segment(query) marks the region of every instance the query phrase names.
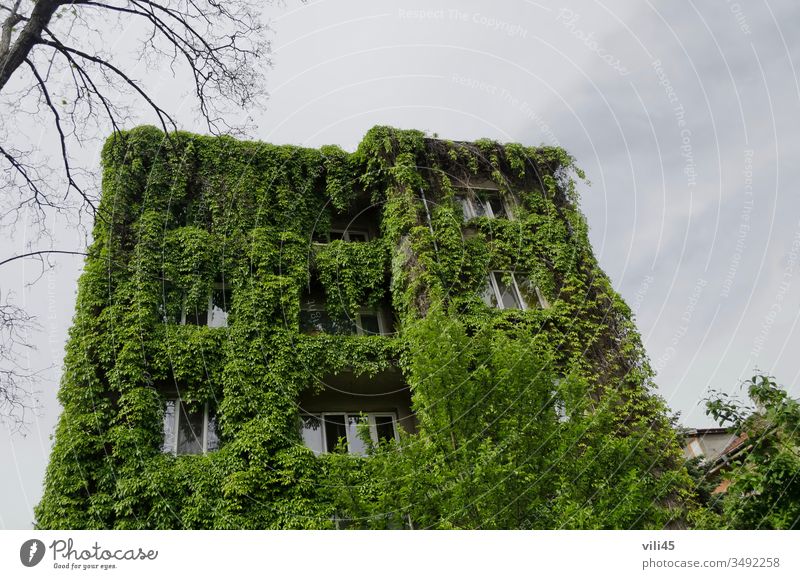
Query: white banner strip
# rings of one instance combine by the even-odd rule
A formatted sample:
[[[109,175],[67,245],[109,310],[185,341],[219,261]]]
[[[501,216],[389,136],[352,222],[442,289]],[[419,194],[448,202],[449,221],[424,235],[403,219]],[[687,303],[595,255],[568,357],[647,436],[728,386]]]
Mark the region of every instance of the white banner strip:
[[[800,577],[799,534],[789,531],[657,531],[313,531],[0,531],[0,577],[69,577],[98,576],[118,578],[165,577],[242,577],[355,576],[410,579],[420,577],[595,577],[599,576],[628,577],[755,577]]]

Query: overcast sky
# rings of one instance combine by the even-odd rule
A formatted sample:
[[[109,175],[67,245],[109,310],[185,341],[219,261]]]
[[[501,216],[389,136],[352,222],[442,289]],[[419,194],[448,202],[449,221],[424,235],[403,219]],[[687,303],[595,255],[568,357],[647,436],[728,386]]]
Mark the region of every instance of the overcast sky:
[[[264,141],[315,146],[333,143],[352,151],[370,126],[381,124],[424,130],[448,139],[471,140],[483,137],[529,145],[559,144],[572,153],[592,184],[579,187],[592,243],[601,265],[632,309],[657,376],[659,391],[686,426],[711,426],[698,403],[711,387],[734,393],[756,366],[771,373],[797,397],[800,343],[800,199],[795,188],[800,176],[800,93],[797,70],[800,65],[800,6],[794,1],[635,2],[623,8],[590,1],[580,2],[339,2],[290,3],[267,9],[273,30],[273,67],[268,74],[269,101],[264,111],[251,111],[259,125],[252,136]],[[0,528],[30,528],[59,411],[55,398],[64,343],[73,310],[80,258],[65,257],[32,288],[25,285],[40,273],[35,263],[17,263],[0,271],[0,291],[11,291],[38,317],[42,330],[31,337],[39,347],[27,362],[34,368],[53,366],[39,386],[42,406],[24,436],[0,430]],[[148,75],[163,101],[182,112],[186,129],[203,131],[194,121],[180,87],[165,74]],[[57,246],[80,249],[85,242],[76,228],[54,222]],[[22,227],[0,245],[0,259],[22,251],[30,239]],[[121,48],[133,44],[134,32],[124,31],[114,38]],[[81,153],[88,164],[98,162],[96,143]]]

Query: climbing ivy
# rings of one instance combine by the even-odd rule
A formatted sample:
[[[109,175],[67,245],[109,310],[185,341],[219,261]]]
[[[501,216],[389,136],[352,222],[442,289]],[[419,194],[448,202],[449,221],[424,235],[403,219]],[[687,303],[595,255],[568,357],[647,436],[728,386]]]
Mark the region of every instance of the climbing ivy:
[[[143,127],[112,136],[104,146],[102,211],[81,279],[59,397],[63,408],[36,518],[39,528],[332,528],[338,521],[362,528],[619,528],[679,526],[690,504],[689,484],[665,404],[653,392],[652,374],[629,311],[593,258],[573,179],[584,176],[561,148],[441,141],[417,132],[375,126],[352,155],[332,145],[316,150],[178,133],[167,138],[155,128]],[[395,442],[373,445],[367,458],[335,453],[316,456],[300,442],[298,398],[334,374],[373,376],[393,368],[401,372],[410,389],[418,427]],[[360,307],[390,302],[397,332],[387,336],[304,335],[298,330],[302,295],[319,282],[331,313],[352,316]],[[219,451],[178,457],[161,451],[164,392],[177,391],[191,409],[210,404],[217,411],[221,440]],[[495,311],[480,298],[489,270],[514,271],[533,280],[551,307]],[[491,179],[515,206],[514,220],[476,218],[466,223],[453,194],[469,179]],[[369,206],[379,208],[381,237],[365,243],[314,243],[315,236],[329,230],[332,217]],[[210,290],[222,280],[232,291],[227,328],[181,325],[182,309],[205,306]]]

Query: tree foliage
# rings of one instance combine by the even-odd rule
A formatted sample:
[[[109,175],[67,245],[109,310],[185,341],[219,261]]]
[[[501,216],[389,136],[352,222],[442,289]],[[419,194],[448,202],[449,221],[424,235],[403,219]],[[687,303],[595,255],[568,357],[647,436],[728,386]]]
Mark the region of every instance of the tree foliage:
[[[724,526],[737,529],[800,529],[800,402],[794,399],[769,376],[757,373],[745,383],[751,406],[724,393],[715,393],[707,401],[707,413],[723,426],[730,426],[737,435],[745,438],[742,451],[737,454],[731,468],[723,473],[731,481],[721,502],[722,522]]]

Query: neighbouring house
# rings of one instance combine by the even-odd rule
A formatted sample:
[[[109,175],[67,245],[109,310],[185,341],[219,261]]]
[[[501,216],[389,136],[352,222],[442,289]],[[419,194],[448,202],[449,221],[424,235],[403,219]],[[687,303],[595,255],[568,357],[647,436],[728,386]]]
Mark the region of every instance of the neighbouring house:
[[[748,447],[748,437],[746,433],[736,434],[732,428],[721,428],[704,428],[690,429],[685,433],[684,446],[684,455],[689,459],[700,458],[706,470],[706,477],[712,481],[719,481],[712,493],[725,493],[731,481],[725,477],[725,472],[730,466],[732,461],[742,457]]]

